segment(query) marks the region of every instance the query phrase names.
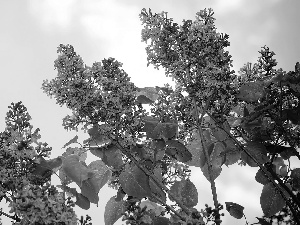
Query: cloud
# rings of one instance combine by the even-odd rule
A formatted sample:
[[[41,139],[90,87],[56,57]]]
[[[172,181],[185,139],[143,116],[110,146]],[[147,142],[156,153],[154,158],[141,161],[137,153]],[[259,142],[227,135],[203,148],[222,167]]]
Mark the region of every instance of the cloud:
[[[30,0],[29,3],[29,12],[35,17],[37,17],[37,20],[45,30],[50,31],[55,27],[58,27],[64,29],[68,29],[68,28],[72,22],[73,19],[77,9],[76,7],[77,3],[77,0],[66,0],[62,1],[58,0],[46,0],[42,1],[38,0]]]

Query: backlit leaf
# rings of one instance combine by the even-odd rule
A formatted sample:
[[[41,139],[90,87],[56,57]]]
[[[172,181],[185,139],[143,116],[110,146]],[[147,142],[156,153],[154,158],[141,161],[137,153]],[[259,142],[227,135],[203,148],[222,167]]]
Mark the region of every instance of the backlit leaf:
[[[113,145],[111,145],[107,147],[107,148],[104,152],[103,161],[106,165],[111,166],[116,169],[119,169],[124,163],[122,157],[122,153],[117,146]]]
[[[125,170],[121,172],[120,176],[119,177],[119,181],[121,185],[123,190],[130,196],[132,196],[140,198],[146,197],[151,195],[151,190],[149,184],[149,177],[141,170],[136,166],[132,166],[126,165]]]
[[[280,211],[285,205],[285,202],[281,195],[278,192],[272,183],[267,183],[269,184],[264,185],[261,195],[260,200],[260,202],[262,210],[266,217],[269,217]]]
[[[89,178],[83,181],[82,182],[81,190],[81,194],[88,198],[89,201],[93,203],[97,204],[99,200],[98,193],[96,189],[97,189],[97,183]]]
[[[93,183],[95,187],[95,191],[98,193],[102,187],[106,184],[111,177],[112,173],[110,169],[100,160],[98,160],[91,162],[88,166],[89,170],[93,172],[94,172],[94,174],[90,179]]]
[[[65,173],[72,181],[76,182],[79,187],[81,187],[83,181],[89,178],[88,173],[89,172],[88,168],[83,165],[83,164],[79,162],[79,157],[76,155],[69,155],[63,160],[63,164],[62,167]]]
[[[105,221],[105,225],[112,225],[123,215],[121,214],[125,212],[126,209],[124,200],[118,201],[116,201],[115,198],[117,196],[114,196],[110,198],[105,207],[104,218]]]

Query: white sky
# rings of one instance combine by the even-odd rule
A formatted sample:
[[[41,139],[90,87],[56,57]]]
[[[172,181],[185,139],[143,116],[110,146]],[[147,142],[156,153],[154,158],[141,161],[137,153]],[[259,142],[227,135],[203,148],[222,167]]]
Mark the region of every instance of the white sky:
[[[85,64],[89,65],[104,58],[113,57],[123,63],[123,67],[138,87],[153,86],[161,86],[169,80],[164,77],[163,71],[158,71],[146,66],[145,44],[141,42],[140,32],[142,27],[138,15],[142,8],[151,8],[153,12],[167,11],[169,16],[179,23],[184,19],[194,19],[197,11],[211,6],[215,11],[216,25],[219,31],[229,34],[231,45],[228,49],[233,58],[233,64],[236,71],[246,62],[256,62],[260,48],[266,45],[277,54],[278,67],[282,67],[286,71],[293,70],[295,64],[300,58],[299,29],[297,25],[300,20],[299,8],[300,4],[298,0],[285,1],[281,0],[254,0],[250,1],[242,0],[191,0],[187,1],[173,0],[147,0],[87,0],[83,1],[75,0],[27,0],[21,1],[11,0],[9,1],[0,1],[0,64],[2,68],[0,86],[0,131],[4,131],[4,117],[11,102],[22,101],[32,118],[32,126],[41,128],[42,141],[46,142],[53,147],[52,158],[61,155],[64,150],[60,148],[77,133],[66,132],[61,125],[62,119],[71,111],[55,104],[55,100],[48,97],[41,90],[42,81],[46,79],[52,79],[57,75],[54,70],[53,63],[57,56],[56,50],[60,43],[73,45],[77,53],[82,56]],[[255,216],[262,216],[259,201],[259,197],[263,186],[253,181],[257,168],[232,166],[228,169],[224,168],[221,175],[216,181],[219,200],[223,205],[225,201],[235,202],[244,206],[246,215],[250,223],[256,222]],[[103,216],[105,204],[111,196],[115,195],[116,191],[105,187],[99,193],[100,200],[98,209],[94,204],[88,212],[76,208],[77,216],[88,214],[93,218],[93,224],[104,224]],[[204,208],[205,203],[212,205],[210,186],[198,167],[192,170],[192,180],[198,188],[199,198],[198,209]],[[223,224],[245,224],[244,220],[237,220],[233,218],[224,210],[225,215]],[[5,225],[11,223],[3,215],[2,217]],[[2,206],[3,210],[8,212],[7,206]],[[86,138],[81,133],[80,140]],[[119,220],[116,225],[124,224]]]

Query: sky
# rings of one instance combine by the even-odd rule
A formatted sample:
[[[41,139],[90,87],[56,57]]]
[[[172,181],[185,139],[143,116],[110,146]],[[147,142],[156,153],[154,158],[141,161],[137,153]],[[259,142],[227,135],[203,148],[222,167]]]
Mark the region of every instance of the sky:
[[[85,64],[91,66],[93,62],[100,61],[104,58],[113,57],[123,63],[123,69],[128,73],[135,85],[139,87],[162,86],[170,80],[164,76],[164,72],[156,70],[151,66],[147,67],[145,44],[141,42],[141,23],[138,15],[143,8],[151,8],[153,13],[164,11],[179,24],[185,19],[194,19],[197,12],[205,8],[213,8],[216,20],[215,24],[219,32],[228,33],[231,44],[227,49],[233,57],[233,69],[237,72],[241,66],[247,62],[256,63],[260,48],[265,45],[275,52],[278,63],[277,68],[282,68],[286,71],[294,70],[295,63],[300,60],[300,31],[299,27],[300,16],[299,12],[300,4],[299,0],[254,0],[250,1],[242,0],[153,0],[149,1],[145,0],[63,0],[0,0],[0,63],[1,67],[0,92],[0,132],[5,129],[5,115],[11,102],[22,101],[32,118],[32,125],[36,128],[40,128],[41,141],[46,142],[53,148],[52,157],[57,157],[64,152],[63,145],[77,134],[74,132],[68,132],[62,128],[62,119],[71,112],[65,107],[61,107],[52,99],[42,92],[41,87],[43,80],[56,78],[57,73],[54,69],[54,61],[57,57],[57,47],[61,44],[70,44],[74,46],[76,52],[82,57]],[[249,223],[257,222],[255,216],[262,216],[259,200],[260,194],[263,186],[255,182],[254,178],[258,168],[240,167],[235,165],[228,168],[224,166],[221,175],[216,180],[219,202],[235,202],[245,207],[244,212]],[[109,198],[115,195],[116,191],[105,186],[100,191],[99,196],[100,200],[98,208],[94,205],[87,211],[76,208],[77,216],[88,214],[93,218],[93,224],[98,225],[104,224],[104,207]],[[203,175],[200,169],[192,167],[192,179],[198,190],[199,196],[198,210],[203,209],[205,202],[212,206],[212,198],[209,183]],[[224,210],[223,224],[246,224],[244,219],[238,220],[233,218]],[[83,133],[79,133],[79,140],[83,140],[88,137]],[[3,223],[8,225],[12,223],[2,216]],[[1,203],[0,208],[7,212],[7,207]],[[97,159],[89,156],[87,162]],[[115,225],[126,224],[120,220]]]

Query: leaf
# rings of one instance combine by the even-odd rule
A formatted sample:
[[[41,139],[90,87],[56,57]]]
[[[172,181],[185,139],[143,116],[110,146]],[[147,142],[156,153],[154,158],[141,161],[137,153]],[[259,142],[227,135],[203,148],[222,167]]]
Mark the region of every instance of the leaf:
[[[102,187],[106,184],[111,177],[112,176],[112,172],[101,160],[97,160],[92,162],[88,165],[89,170],[93,172],[94,173],[92,177],[90,179],[93,183],[95,187],[96,192],[98,193]]]
[[[171,186],[170,190],[170,194],[171,194],[177,199],[182,202],[185,206],[189,207],[193,207],[197,205],[198,203],[198,193],[196,188],[194,184],[188,179],[186,180],[182,179],[181,181],[175,181],[173,185]],[[174,201],[174,200],[171,196],[169,200]]]
[[[83,164],[79,162],[79,156],[75,155],[69,155],[63,160],[63,164],[62,167],[65,173],[72,181],[76,182],[79,187],[81,187],[83,181],[89,178],[88,174],[89,170]]]
[[[146,207],[146,211],[150,211],[154,213],[156,217],[157,216],[161,215],[162,212],[165,212],[165,208],[159,205],[154,202],[147,200],[140,202],[140,208],[142,208],[142,210],[145,206]]]
[[[141,170],[136,166],[132,166],[126,165],[124,171],[122,171],[119,177],[119,181],[122,187],[122,188],[127,195],[132,196],[139,198],[141,198],[146,197],[151,195],[151,190],[149,184],[149,177]]]
[[[119,201],[115,201],[115,197],[117,196],[114,196],[110,198],[105,207],[104,217],[105,223],[105,225],[113,225],[122,215],[125,211],[126,210],[125,203],[123,200]]]
[[[75,204],[77,205],[81,208],[87,210],[90,208],[90,200],[89,202],[88,198],[83,195],[79,193],[78,194],[77,196],[76,194],[76,200]]]
[[[164,191],[150,178],[149,179],[149,185],[152,192],[155,195],[163,202],[165,203],[166,201],[166,195]],[[160,166],[158,165],[156,166],[155,166],[153,170],[153,174],[160,183],[162,184],[162,178],[163,180],[162,174],[162,170]],[[150,200],[154,202],[157,202],[155,198],[150,197]]]
[[[255,82],[249,82],[244,84],[240,87],[239,92],[236,96],[239,100],[245,101],[250,103],[255,102],[264,97],[265,93],[263,84],[261,82],[257,81]]]
[[[260,183],[264,185],[269,183],[270,182],[268,178],[266,177],[261,169],[259,169],[256,174],[255,179],[258,183]],[[268,174],[272,177],[270,173],[268,171]]]
[[[156,217],[153,221],[153,225],[170,225],[170,220],[168,218],[164,217],[159,216],[161,217]]]
[[[260,200],[260,202],[262,210],[266,217],[270,217],[281,210],[285,205],[285,202],[281,195],[277,191],[275,187],[272,183],[267,183],[269,184],[264,185],[261,195]]]
[[[161,123],[158,119],[153,117],[148,116],[143,118],[143,122],[145,123],[144,127],[144,131],[145,131],[148,138],[157,139],[165,138],[166,139],[170,139],[176,136],[178,128],[178,125],[176,121],[172,121]]]
[[[244,213],[243,214],[244,207],[236,203],[229,202],[225,202],[226,206],[226,210],[228,211],[230,215],[237,219],[241,219],[243,217]]]
[[[215,180],[221,173],[222,169],[221,167],[225,160],[225,158],[224,154],[221,154],[225,151],[225,147],[221,142],[217,142],[213,144],[212,143],[213,149],[213,150],[211,154],[210,155],[211,168],[212,174],[212,179]],[[210,178],[208,168],[208,164],[206,161],[203,167],[201,167],[202,172],[207,179],[209,182],[210,180]]]
[[[105,164],[109,166],[111,166],[116,169],[119,169],[124,163],[122,157],[122,153],[119,148],[115,145],[109,145],[105,151],[104,149],[104,155],[102,159]]]
[[[63,147],[64,148],[73,143],[76,143],[78,139],[78,138],[77,134],[76,136],[66,143]]]
[[[109,145],[111,142],[111,140],[107,137],[101,133],[101,130],[105,130],[107,125],[103,124],[102,125],[94,124],[93,127],[88,130],[88,134],[90,135],[90,138],[84,141],[84,144],[88,142],[91,148],[92,147],[103,147]]]
[[[218,127],[214,128],[211,129],[211,130],[214,137],[219,141],[223,141],[229,138],[226,132],[222,129]]]
[[[87,154],[85,149],[84,148],[72,147],[68,147],[64,153],[63,152],[62,157],[63,159],[70,155],[77,155],[79,157],[79,161],[85,161],[87,157]]]
[[[96,192],[97,187],[97,183],[95,184],[96,183],[92,181],[91,178],[86,179],[88,180],[83,180],[82,183],[81,190],[81,194],[88,198],[89,201],[93,203],[98,204],[99,198],[97,190]]]
[[[263,164],[269,161],[269,157],[268,159],[267,154],[266,148],[262,143],[256,142],[248,142],[245,146],[248,151],[259,163]],[[242,152],[241,155],[241,159],[250,166],[252,167],[256,167],[258,166],[253,159],[248,156],[245,152]]]
[[[300,168],[296,168],[292,170],[290,178],[291,177],[292,179],[292,184],[295,189],[300,190]]]
[[[38,163],[35,164],[35,167],[33,171],[32,170],[32,175],[36,176],[37,177],[42,179],[52,175],[53,171],[52,170],[61,166],[62,162],[62,159],[59,157],[50,160],[46,160],[41,156],[40,156],[36,159],[38,159]]]
[[[185,146],[185,145],[180,142],[177,140],[168,140],[166,143],[167,146],[166,153],[167,154],[172,157],[173,157],[179,161],[182,162],[187,162],[191,160],[192,160],[192,155]]]

